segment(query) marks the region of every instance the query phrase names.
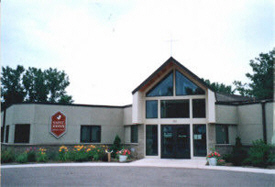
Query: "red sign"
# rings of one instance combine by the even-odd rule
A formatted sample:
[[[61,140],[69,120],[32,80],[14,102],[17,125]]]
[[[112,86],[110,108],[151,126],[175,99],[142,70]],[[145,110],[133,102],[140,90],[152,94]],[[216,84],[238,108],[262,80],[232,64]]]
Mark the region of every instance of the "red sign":
[[[66,116],[60,112],[58,112],[54,114],[51,118],[51,130],[50,132],[57,138],[59,138],[66,133]]]

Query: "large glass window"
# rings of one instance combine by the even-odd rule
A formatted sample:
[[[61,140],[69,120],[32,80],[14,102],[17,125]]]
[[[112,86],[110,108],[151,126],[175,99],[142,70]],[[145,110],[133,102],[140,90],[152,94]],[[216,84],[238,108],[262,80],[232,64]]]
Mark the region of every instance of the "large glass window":
[[[158,126],[156,125],[146,125],[146,155],[149,156],[154,156],[158,155]]]
[[[100,143],[101,141],[101,126],[90,126],[84,125],[82,126],[81,127],[81,142],[85,143],[89,142]]]
[[[28,124],[19,124],[15,125],[15,130],[14,143],[29,143],[30,131],[30,125]]]
[[[161,103],[161,118],[189,118],[189,100],[162,100]]]
[[[158,101],[156,100],[149,100],[151,101],[146,101],[146,118],[158,118]]]
[[[138,143],[138,126],[137,125],[133,125],[132,127],[131,125],[131,143]]]
[[[229,143],[228,132],[228,126],[226,125],[216,125],[216,143],[219,144],[227,144]]]
[[[176,95],[204,95],[205,93],[205,91],[199,87],[182,74],[178,71],[176,71]]]
[[[193,118],[205,118],[206,116],[206,110],[205,103],[205,99],[194,99],[192,100],[193,110]]]
[[[173,71],[170,73],[163,79],[154,87],[146,94],[147,97],[160,96],[172,96],[173,94]]]

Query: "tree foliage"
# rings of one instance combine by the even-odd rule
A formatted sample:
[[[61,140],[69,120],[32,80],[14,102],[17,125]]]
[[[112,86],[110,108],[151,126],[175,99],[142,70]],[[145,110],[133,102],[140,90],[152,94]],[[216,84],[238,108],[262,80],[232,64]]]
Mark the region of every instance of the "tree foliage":
[[[251,81],[251,83],[244,83],[244,84],[240,81],[234,81],[234,83],[233,83],[236,87],[236,89],[241,95],[246,96],[252,96],[257,98],[258,99],[272,99],[273,97],[273,83],[274,85],[273,78],[274,71],[275,53],[275,47],[273,50],[268,53],[261,53],[258,58],[255,58],[255,60],[250,60],[250,65],[253,71],[253,73],[252,74],[248,73],[246,75]]]
[[[73,102],[72,96],[67,95],[65,89],[70,85],[69,79],[65,72],[50,68],[44,71],[38,68],[31,67],[25,70],[23,66],[18,65],[17,68],[13,69],[8,66],[6,67],[2,67],[1,90],[1,100],[2,108],[10,105],[15,103],[28,102],[41,102],[58,103],[67,104]]]
[[[202,79],[205,83],[213,89],[213,91],[220,93],[230,94],[234,94],[235,90],[234,91],[230,85],[226,85],[222,83],[215,82],[211,83],[207,78],[206,80]]]

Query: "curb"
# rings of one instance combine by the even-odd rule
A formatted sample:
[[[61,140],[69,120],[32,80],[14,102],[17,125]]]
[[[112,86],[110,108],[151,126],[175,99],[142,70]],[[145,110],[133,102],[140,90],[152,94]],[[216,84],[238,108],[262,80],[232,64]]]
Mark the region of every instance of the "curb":
[[[65,163],[45,164],[32,164],[12,165],[1,165],[1,169],[23,168],[29,168],[50,167],[150,167],[169,168],[196,169],[213,170],[228,171],[243,172],[258,173],[267,174],[271,174],[275,175],[275,169],[270,169],[250,168],[237,167],[217,166],[195,166],[185,165],[187,166],[170,164],[165,165],[153,164],[141,164],[133,162],[131,163]]]

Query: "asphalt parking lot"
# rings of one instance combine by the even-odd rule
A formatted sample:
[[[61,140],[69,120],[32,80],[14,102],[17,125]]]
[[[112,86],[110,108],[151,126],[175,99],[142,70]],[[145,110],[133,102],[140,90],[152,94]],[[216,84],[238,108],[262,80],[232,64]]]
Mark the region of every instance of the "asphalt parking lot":
[[[243,172],[233,171],[209,170],[201,169],[179,168],[149,167],[122,167],[114,166],[110,167],[106,166],[71,166],[55,167],[49,166],[51,167],[29,167],[1,168],[1,182],[2,186],[62,186],[117,186],[121,187],[144,186],[193,186],[259,186],[275,186],[275,175],[271,174]]]

